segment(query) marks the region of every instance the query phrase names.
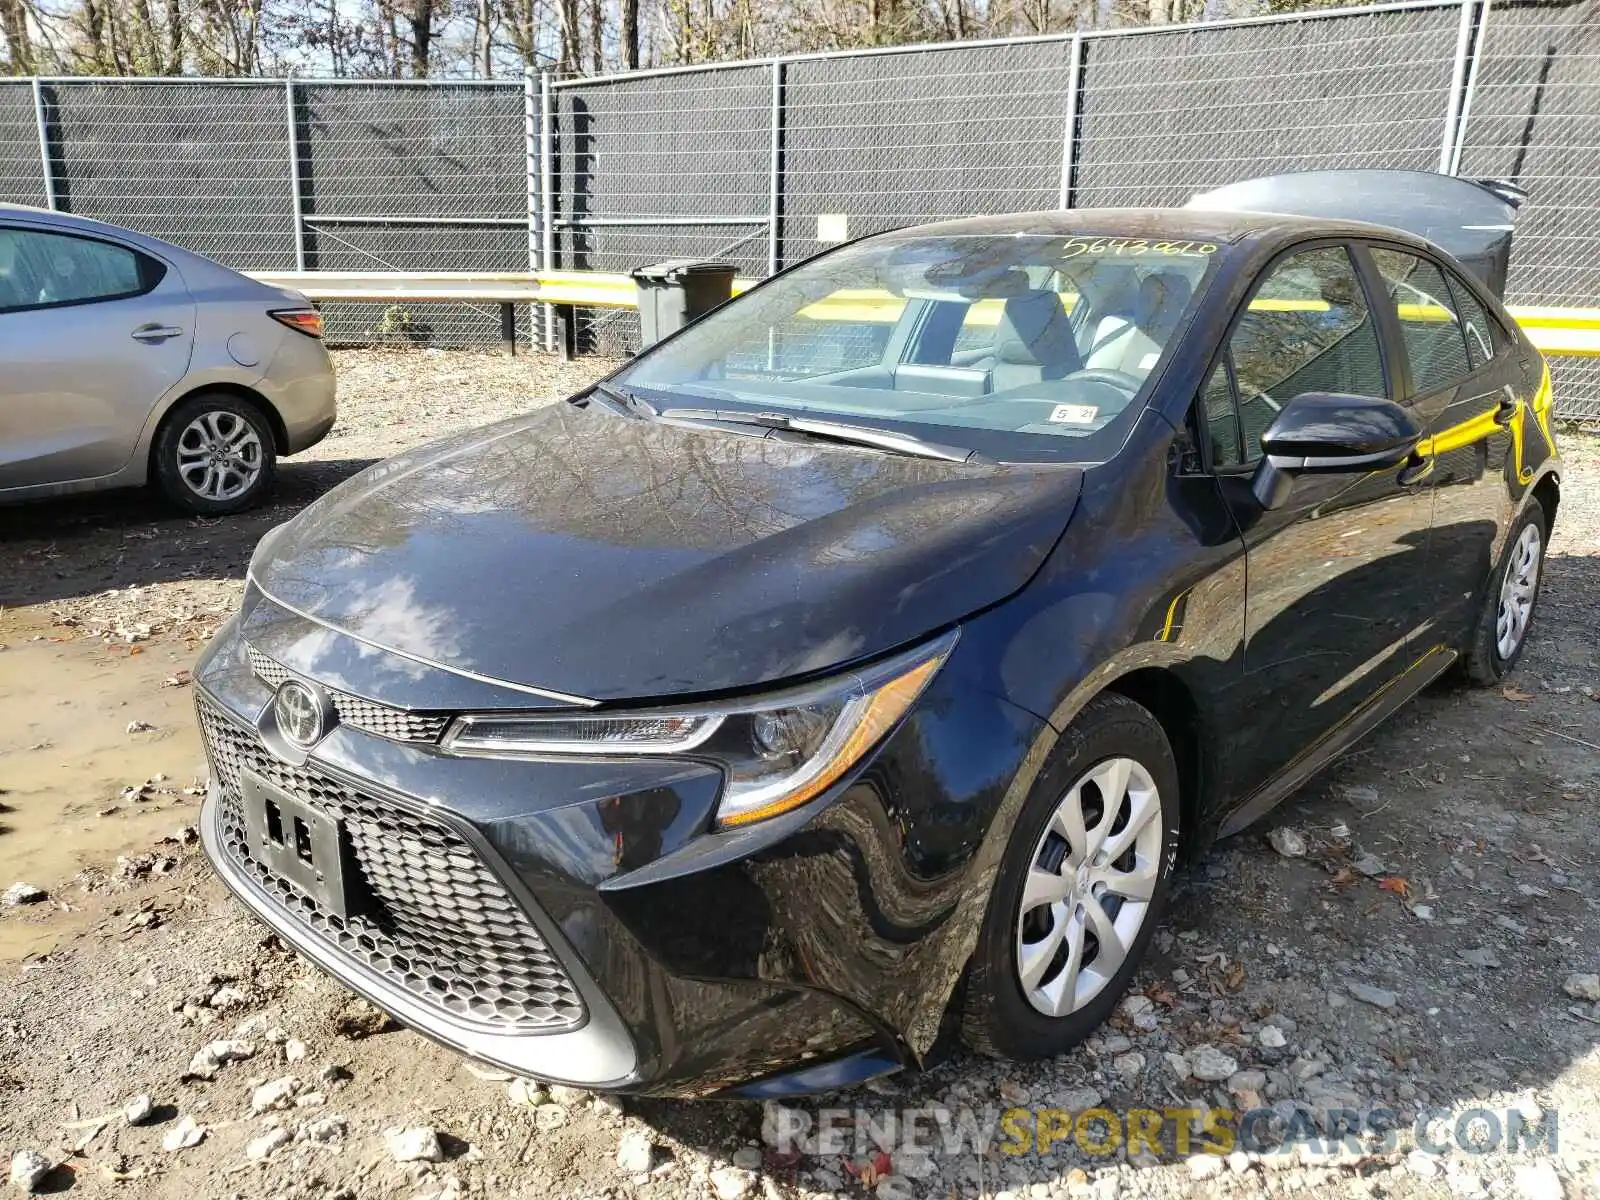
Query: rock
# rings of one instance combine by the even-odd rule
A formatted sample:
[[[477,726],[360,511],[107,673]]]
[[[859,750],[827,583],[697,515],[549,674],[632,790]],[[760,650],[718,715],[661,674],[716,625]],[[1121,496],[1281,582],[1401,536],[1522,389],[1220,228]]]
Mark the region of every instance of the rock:
[[[35,1192],[48,1174],[54,1169],[55,1164],[40,1152],[28,1148],[15,1153],[11,1160],[9,1179],[11,1185],[26,1194],[31,1194]]]
[[[141,733],[154,731],[156,727],[154,725],[144,721],[136,719],[128,723],[125,728],[126,734],[131,735]]]
[[[610,1095],[595,1095],[590,1102],[590,1108],[594,1111],[601,1114],[616,1117],[625,1116],[625,1107],[618,1097]]]
[[[294,1103],[295,1107],[300,1108],[322,1107],[326,1102],[326,1097],[322,1092],[311,1091],[303,1092],[296,1096]]]
[[[548,1100],[548,1095],[542,1086],[534,1081],[522,1078],[515,1078],[507,1086],[507,1095],[512,1105],[519,1108],[534,1108]]]
[[[290,1107],[296,1095],[303,1087],[302,1081],[296,1076],[285,1076],[255,1088],[252,1093],[250,1105],[253,1115]]]
[[[1076,1087],[1055,1093],[1050,1097],[1053,1105],[1071,1113],[1077,1113],[1100,1106],[1103,1098],[1101,1093],[1093,1087]]]
[[[1239,1064],[1235,1059],[1208,1044],[1203,1044],[1188,1051],[1187,1055],[1193,1076],[1198,1079],[1209,1082],[1215,1082],[1227,1079],[1239,1070]]]
[[[1226,1162],[1221,1155],[1203,1153],[1188,1157],[1186,1162],[1191,1178],[1198,1180],[1212,1178],[1221,1174],[1226,1169]]]
[[[731,1157],[731,1162],[735,1167],[748,1171],[759,1171],[763,1163],[763,1154],[759,1148],[751,1146],[739,1148]]]
[[[542,1132],[549,1132],[566,1125],[568,1118],[568,1109],[564,1106],[551,1103],[546,1103],[537,1107],[534,1111],[535,1127]]]
[[[436,1131],[432,1127],[418,1126],[417,1127],[389,1129],[384,1132],[385,1143],[393,1160],[398,1163],[419,1162],[437,1163],[443,1160],[443,1151]]]
[[[1235,1175],[1242,1175],[1248,1172],[1252,1164],[1252,1160],[1249,1154],[1241,1151],[1236,1151],[1226,1155],[1226,1161],[1229,1168]]]
[[[878,1180],[875,1191],[878,1200],[917,1200],[919,1193],[912,1181],[899,1175],[885,1175]]]
[[[45,890],[24,882],[17,882],[0,894],[0,906],[12,907],[41,902],[47,898]]]
[[[1406,1157],[1404,1165],[1411,1174],[1421,1179],[1431,1179],[1436,1177],[1442,1172],[1437,1156],[1430,1154],[1419,1148],[1411,1151]]]
[[[236,1039],[226,1039],[211,1042],[197,1051],[191,1061],[186,1075],[207,1080],[213,1079],[223,1064],[253,1057],[256,1052],[255,1046],[247,1041]]]
[[[300,1128],[296,1135],[296,1140],[322,1145],[329,1145],[341,1142],[347,1131],[348,1125],[344,1116],[330,1115],[307,1123]]]
[[[710,1177],[712,1187],[719,1200],[741,1200],[749,1194],[754,1184],[754,1175],[749,1171],[732,1166],[726,1166],[711,1170]]]
[[[153,1104],[152,1097],[148,1094],[141,1093],[129,1099],[123,1107],[122,1114],[126,1123],[130,1126],[137,1126],[145,1124],[151,1117],[153,1110]]]
[[[1127,1018],[1135,1018],[1143,1014],[1151,1013],[1154,1006],[1150,997],[1136,993],[1125,996],[1118,1006],[1118,1011]]]
[[[585,1099],[588,1093],[581,1089],[563,1085],[549,1085],[548,1091],[550,1099],[556,1104],[571,1105],[576,1104]]]
[[[304,1041],[297,1039],[289,1039],[283,1045],[283,1055],[286,1062],[293,1063],[305,1060],[309,1054],[309,1046]]]
[[[1297,830],[1287,826],[1279,826],[1268,832],[1268,840],[1274,850],[1287,859],[1304,857],[1307,852],[1307,844],[1305,839]]]
[[[1354,870],[1365,877],[1374,878],[1388,873],[1388,868],[1384,861],[1372,854],[1363,854],[1351,864]]]
[[[1146,1060],[1143,1054],[1135,1051],[1117,1056],[1112,1063],[1113,1068],[1126,1079],[1134,1079],[1143,1073],[1146,1065]]]
[[[1269,1049],[1281,1049],[1287,1045],[1287,1040],[1282,1030],[1274,1025],[1265,1025],[1257,1032],[1257,1040],[1262,1047]]]
[[[1230,1094],[1253,1093],[1258,1094],[1265,1090],[1266,1080],[1265,1072],[1258,1069],[1245,1069],[1236,1072],[1227,1079],[1227,1088]]]
[[[1534,1164],[1516,1167],[1514,1175],[1514,1181],[1517,1194],[1524,1200],[1563,1200],[1565,1193],[1564,1186],[1554,1167],[1548,1161],[1541,1161]]]
[[[246,1159],[253,1161],[262,1161],[292,1140],[292,1135],[287,1128],[277,1127],[247,1142],[245,1149]]]
[[[342,1036],[353,1040],[357,1040],[384,1032],[391,1027],[391,1020],[385,1012],[365,1000],[351,999],[340,1011],[334,1022],[336,1031]]]
[[[1029,1092],[1013,1080],[1006,1079],[1001,1081],[998,1086],[998,1090],[1001,1100],[1007,1104],[1015,1106],[1028,1104],[1030,1097]]]
[[[1396,992],[1359,982],[1347,982],[1345,986],[1350,995],[1356,999],[1382,1009],[1390,1009],[1396,1005],[1398,998]]]
[[[649,1135],[639,1130],[631,1130],[623,1134],[619,1141],[616,1156],[617,1165],[625,1174],[632,1175],[648,1173],[653,1165],[655,1148]]]
[[[1563,991],[1569,996],[1586,1002],[1600,1002],[1600,974],[1581,974],[1576,973],[1568,975],[1562,985]]]
[[[1496,969],[1501,966],[1501,962],[1491,947],[1477,947],[1476,948],[1459,950],[1458,955],[1463,961],[1473,966],[1486,969]]]
[[[1167,1051],[1163,1055],[1169,1069],[1179,1081],[1187,1080],[1191,1075],[1191,1069],[1189,1061],[1184,1054]]]
[[[1100,1053],[1113,1056],[1127,1051],[1132,1048],[1132,1040],[1126,1035],[1119,1033],[1108,1033],[1100,1039]]]
[[[1424,904],[1418,904],[1413,906],[1411,910],[1414,916],[1418,919],[1425,922],[1433,920],[1435,914],[1432,906]]]
[[[163,1137],[162,1144],[163,1149],[169,1152],[175,1152],[196,1146],[205,1138],[207,1131],[206,1127],[199,1125],[192,1116],[185,1116]]]
[[[244,1006],[249,1001],[243,990],[231,985],[225,985],[216,989],[208,998],[206,1002],[208,1007],[221,1010]]]

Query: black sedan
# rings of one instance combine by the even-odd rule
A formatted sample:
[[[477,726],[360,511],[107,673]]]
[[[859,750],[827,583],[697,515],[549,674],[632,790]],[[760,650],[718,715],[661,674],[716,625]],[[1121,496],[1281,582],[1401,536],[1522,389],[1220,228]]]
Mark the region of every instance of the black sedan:
[[[786,271],[660,344],[575,399],[373,466],[262,539],[240,614],[219,633],[196,672],[198,712],[214,770],[201,828],[211,862],[242,901],[303,954],[426,1035],[517,1073],[599,1089],[681,1095],[784,1095],[929,1062],[957,1028],[971,1047],[1018,1058],[1060,1054],[1105,1019],[1141,961],[1180,861],[1251,822],[1444,671],[1496,682],[1523,651],[1559,490],[1548,377],[1541,358],[1499,303],[1515,195],[1460,180],[1341,173],[1226,191],[1188,209],[1070,211],[956,221],[866,238]],[[1244,210],[1321,211],[1342,204],[1388,224]]]

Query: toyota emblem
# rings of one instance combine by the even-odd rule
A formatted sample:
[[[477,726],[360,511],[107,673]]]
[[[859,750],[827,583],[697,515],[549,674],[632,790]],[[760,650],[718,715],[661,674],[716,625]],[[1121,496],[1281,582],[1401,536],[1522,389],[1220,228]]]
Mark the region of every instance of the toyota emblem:
[[[288,742],[302,749],[308,749],[316,744],[326,732],[328,708],[326,701],[310,686],[292,679],[280,685],[273,703],[273,714],[278,730]]]

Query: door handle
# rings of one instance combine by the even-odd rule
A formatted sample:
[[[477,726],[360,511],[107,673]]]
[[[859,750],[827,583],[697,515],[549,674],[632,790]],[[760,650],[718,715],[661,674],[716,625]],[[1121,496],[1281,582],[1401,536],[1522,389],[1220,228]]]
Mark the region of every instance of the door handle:
[[[1399,486],[1404,487],[1416,486],[1426,480],[1433,472],[1436,460],[1434,455],[1430,454],[1425,457],[1413,452],[1398,474],[1396,481]]]
[[[1502,427],[1509,427],[1515,418],[1520,406],[1519,401],[1508,385],[1497,406],[1493,418],[1495,423]]]
[[[133,330],[131,335],[133,339],[147,344],[157,344],[182,335],[184,330],[180,327],[151,323],[140,326]]]

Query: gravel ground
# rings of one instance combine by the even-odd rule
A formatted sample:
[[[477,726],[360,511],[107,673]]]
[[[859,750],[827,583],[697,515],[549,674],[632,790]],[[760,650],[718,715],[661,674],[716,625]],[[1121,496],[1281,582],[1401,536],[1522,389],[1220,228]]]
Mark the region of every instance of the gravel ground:
[[[827,1196],[1027,1198],[1285,1195],[1570,1198],[1600,1194],[1600,977],[1600,909],[1600,653],[1600,439],[1566,436],[1569,473],[1540,612],[1523,665],[1505,690],[1436,686],[1271,816],[1186,872],[1152,957],[1117,1016],[1086,1046],[1053,1062],[1020,1066],[956,1055],[938,1069],[769,1112],[748,1104],[612,1101],[500,1078],[385,1022],[247,920],[209,876],[192,845],[193,799],[159,781],[120,807],[158,803],[169,840],[155,841],[148,821],[128,821],[120,860],[103,850],[38,883],[50,898],[0,912],[0,1159],[31,1150],[56,1167],[40,1186],[95,1197],[554,1196],[786,1200]],[[132,497],[45,506],[0,515],[4,561],[24,568],[0,588],[14,608],[0,614],[0,702],[25,690],[113,740],[132,714],[156,730],[127,736],[125,783],[150,784],[157,757],[198,753],[176,664],[235,599],[248,547],[263,529],[369,459],[569,388],[598,365],[371,352],[343,354],[342,430],[304,464],[289,466],[278,510],[239,522],[179,521]],[[1094,1123],[1038,1152],[1031,1132],[1098,1105],[1126,1131],[1133,1109],[1267,1110],[1253,1129],[1261,1144],[1226,1157],[1177,1146],[1169,1117],[1160,1153],[1097,1142]],[[84,803],[72,789],[115,786],[117,779],[79,780],[64,761],[53,788],[0,796],[0,818],[26,830],[33,805]],[[1324,1137],[1340,1109],[1393,1112],[1399,1134],[1333,1146]],[[0,728],[0,782],[44,749]],[[1513,1123],[1525,1132],[1516,1152],[1481,1145],[1488,1113],[1501,1143]],[[918,1118],[920,1154],[886,1131],[894,1116]],[[25,874],[0,825],[0,887]],[[62,836],[123,815],[87,806]],[[216,1065],[195,1053],[226,1038],[241,1058]],[[152,1100],[149,1120],[131,1125],[121,1109],[141,1092]],[[884,1154],[852,1139],[871,1127],[889,1144]],[[793,1145],[771,1135],[809,1125],[814,1135]]]

